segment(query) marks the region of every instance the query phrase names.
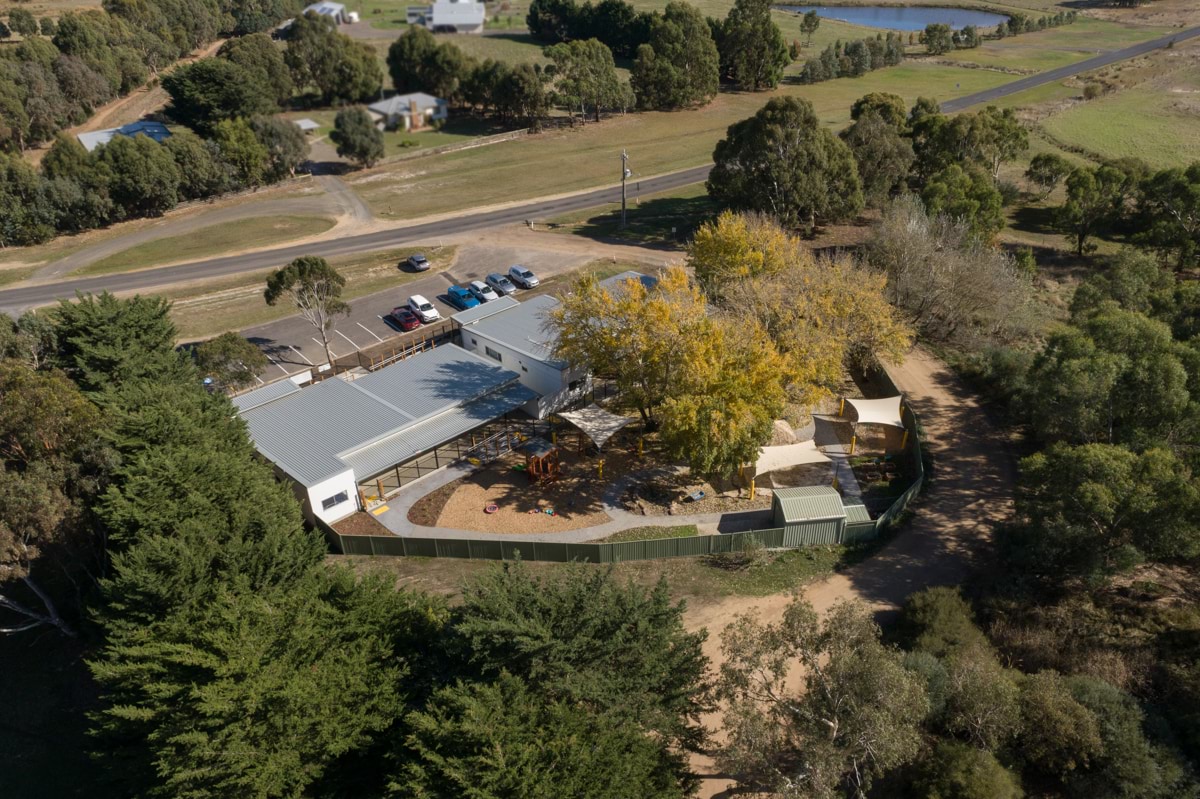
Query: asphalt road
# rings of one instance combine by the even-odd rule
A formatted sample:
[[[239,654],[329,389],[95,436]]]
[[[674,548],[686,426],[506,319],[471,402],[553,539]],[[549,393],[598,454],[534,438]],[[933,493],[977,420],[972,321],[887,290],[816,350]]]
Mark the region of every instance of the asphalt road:
[[[488,228],[592,208],[620,199],[620,187],[608,187],[559,199],[535,201],[489,212],[468,212],[462,215],[437,221],[398,227],[378,232],[236,256],[230,256],[141,271],[71,280],[0,291],[0,311],[16,312],[26,308],[49,304],[60,298],[71,298],[77,293],[124,292],[155,288],[181,282],[222,277],[252,271],[281,266],[302,255],[329,257],[387,249],[401,244],[432,240],[466,231]],[[643,195],[661,192],[700,182],[706,178],[711,166],[707,165],[640,181],[640,191]]]
[[[1180,42],[1200,35],[1200,27],[1193,27],[1149,41],[1106,53],[1069,65],[1033,75],[984,91],[947,101],[941,104],[943,113],[952,113],[974,105],[993,101],[1025,90],[1057,81],[1120,61],[1136,57],[1166,46],[1171,42]]]

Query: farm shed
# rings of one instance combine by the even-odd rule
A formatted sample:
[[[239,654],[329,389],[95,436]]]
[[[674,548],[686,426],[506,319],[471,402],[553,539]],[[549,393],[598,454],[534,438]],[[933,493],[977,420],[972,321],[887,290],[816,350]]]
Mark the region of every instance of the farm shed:
[[[852,510],[859,527],[866,510],[860,506],[845,507],[837,490],[826,486],[775,489],[773,499],[773,526],[784,530],[784,546],[824,545],[845,543],[848,511]]]

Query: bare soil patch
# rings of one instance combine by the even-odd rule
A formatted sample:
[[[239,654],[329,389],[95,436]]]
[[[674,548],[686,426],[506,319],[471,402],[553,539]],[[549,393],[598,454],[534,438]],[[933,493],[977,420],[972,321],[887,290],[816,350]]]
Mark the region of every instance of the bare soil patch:
[[[621,498],[621,505],[629,512],[646,516],[683,515],[736,512],[769,508],[771,504],[770,493],[759,492],[752,501],[746,491],[738,492],[737,488],[729,484],[716,485],[712,482],[699,480],[687,471],[679,473],[660,475],[639,482],[627,490]],[[688,498],[696,492],[704,492],[704,498],[697,501]]]
[[[359,511],[331,526],[339,534],[347,536],[389,536],[393,534],[368,512]]]

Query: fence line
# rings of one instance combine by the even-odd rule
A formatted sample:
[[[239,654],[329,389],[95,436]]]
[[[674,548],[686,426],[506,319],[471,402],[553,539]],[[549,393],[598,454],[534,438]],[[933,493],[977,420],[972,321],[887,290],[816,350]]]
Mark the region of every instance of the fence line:
[[[786,539],[784,529],[776,528],[735,533],[675,538],[603,543],[574,543],[521,540],[492,540],[343,535],[318,518],[317,524],[334,550],[347,555],[356,555],[511,560],[519,558],[526,561],[612,563],[740,552],[750,547],[785,548],[802,548],[802,544]],[[871,522],[847,522],[841,544],[861,543],[882,535],[894,525],[923,487],[925,479],[921,442],[922,431],[918,415],[906,403],[901,417],[909,433],[909,455],[913,458],[914,482],[885,512]],[[896,393],[900,393],[885,370],[875,377],[882,380]]]

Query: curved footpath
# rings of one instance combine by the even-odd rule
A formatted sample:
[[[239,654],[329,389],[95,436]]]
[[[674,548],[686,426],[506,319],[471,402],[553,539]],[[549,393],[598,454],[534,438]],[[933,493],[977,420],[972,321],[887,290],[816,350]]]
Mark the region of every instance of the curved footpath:
[[[1016,468],[1006,437],[983,410],[980,399],[953,374],[948,366],[919,348],[910,353],[903,364],[888,366],[890,376],[920,417],[924,432],[923,446],[933,462],[930,478],[909,522],[875,555],[843,572],[805,587],[801,593],[821,614],[839,600],[859,600],[884,615],[895,611],[909,594],[929,586],[959,584],[968,576],[977,549],[989,540],[994,526],[1011,515]],[[755,612],[765,622],[779,622],[792,596],[784,594],[759,598],[727,597],[707,603],[693,603],[685,612],[685,624],[689,630],[707,629],[709,634],[703,648],[716,674],[723,662],[719,633],[738,615]],[[702,779],[700,798],[726,796],[733,782],[716,771],[710,758],[696,755],[691,763]],[[711,731],[719,729],[720,716],[714,714],[704,720]]]

